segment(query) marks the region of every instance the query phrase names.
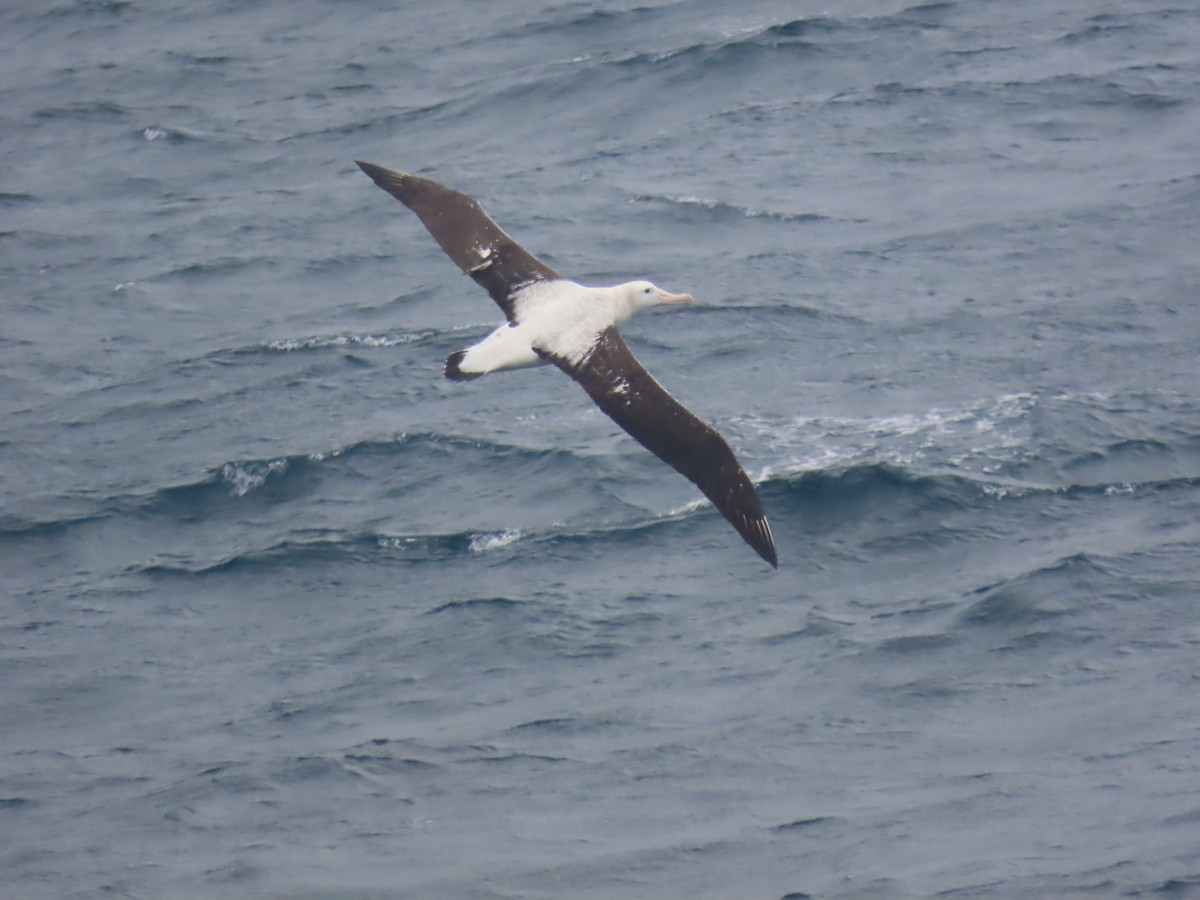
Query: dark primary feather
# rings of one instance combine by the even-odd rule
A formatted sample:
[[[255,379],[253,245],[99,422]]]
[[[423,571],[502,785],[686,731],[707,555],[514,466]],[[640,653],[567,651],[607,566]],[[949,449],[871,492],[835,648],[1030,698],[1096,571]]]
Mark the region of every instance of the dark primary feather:
[[[434,181],[372,164],[358,161],[359,167],[379,186],[412,210],[450,258],[488,292],[511,321],[513,317],[511,297],[522,286],[533,282],[561,279],[558,274],[520,246],[499,227],[473,198],[448,188]]]
[[[484,373],[470,372],[466,372],[461,369],[461,364],[467,353],[467,349],[461,349],[452,353],[448,358],[445,365],[444,372],[445,377],[451,380],[458,381],[464,381],[473,380],[481,376]]]
[[[745,540],[769,564],[778,567],[774,538],[753,485],[721,435],[696,417],[659,385],[642,367],[613,326],[602,331],[595,348],[579,367],[534,347],[536,351],[579,382],[599,407],[637,441],[697,485]]]

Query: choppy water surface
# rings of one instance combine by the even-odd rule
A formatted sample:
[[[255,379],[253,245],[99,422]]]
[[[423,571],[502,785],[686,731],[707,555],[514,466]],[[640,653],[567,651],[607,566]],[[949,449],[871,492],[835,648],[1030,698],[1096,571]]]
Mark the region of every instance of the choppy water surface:
[[[1197,560],[1200,556],[1200,10],[1162,0],[1040,3],[769,2],[325,4],[263,3],[15,2],[0,10],[0,562],[5,584],[0,615],[0,893],[14,897],[670,898],[1200,896]],[[697,295],[696,307],[647,313],[624,330],[634,351],[672,392],[726,435],[757,483],[780,545],[780,571],[765,566],[688,484],[623,435],[554,369],[509,373],[463,385],[440,378],[444,357],[494,327],[497,309],[443,257],[414,217],[360,175],[353,158],[421,172],[477,195],[507,230],[558,270],[594,285],[639,277]]]

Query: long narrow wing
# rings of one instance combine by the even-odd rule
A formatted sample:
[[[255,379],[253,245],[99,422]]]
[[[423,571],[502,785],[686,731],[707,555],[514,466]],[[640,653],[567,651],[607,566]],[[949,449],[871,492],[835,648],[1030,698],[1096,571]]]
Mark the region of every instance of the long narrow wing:
[[[427,229],[455,264],[489,292],[509,320],[513,320],[513,295],[521,288],[533,282],[559,280],[561,276],[520,246],[499,227],[473,198],[427,179],[364,162],[358,161],[358,166],[379,186],[416,213]]]
[[[694,415],[667,392],[642,367],[613,326],[601,332],[595,347],[580,365],[534,347],[536,351],[580,383],[596,404],[632,437],[699,487],[744,539],[768,564],[778,567],[774,538],[753,485],[721,435]]]

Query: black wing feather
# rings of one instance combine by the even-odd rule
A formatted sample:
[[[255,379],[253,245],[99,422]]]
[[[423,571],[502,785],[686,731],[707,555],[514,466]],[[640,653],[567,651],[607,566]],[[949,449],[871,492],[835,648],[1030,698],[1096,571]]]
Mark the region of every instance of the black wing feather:
[[[558,280],[561,276],[520,246],[497,225],[474,199],[431,180],[368,163],[357,161],[358,166],[378,185],[413,211],[455,264],[488,291],[509,319],[513,320],[512,297],[522,287],[533,282]]]
[[[695,484],[762,558],[776,568],[778,563],[773,536],[753,484],[720,434],[695,416],[658,384],[634,357],[614,326],[601,331],[597,345],[579,366],[534,347],[536,351],[580,383],[596,404],[632,437]]]

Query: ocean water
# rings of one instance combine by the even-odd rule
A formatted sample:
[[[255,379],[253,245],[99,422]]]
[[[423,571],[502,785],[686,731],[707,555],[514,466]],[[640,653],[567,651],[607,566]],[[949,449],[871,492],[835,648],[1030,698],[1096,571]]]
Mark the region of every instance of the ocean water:
[[[0,896],[14,898],[800,898],[1200,896],[1200,6],[1168,0],[742,2],[377,3],[13,0],[0,12]],[[440,377],[444,358],[497,324],[497,308],[442,255],[414,217],[357,171],[354,158],[425,174],[477,196],[505,229],[558,270],[591,285],[642,277],[697,297],[695,307],[650,311],[623,329],[634,352],[667,388],[725,435],[756,482],[779,543],[780,570],[765,566],[690,485],[614,427],[559,371],[543,367],[455,385]]]

